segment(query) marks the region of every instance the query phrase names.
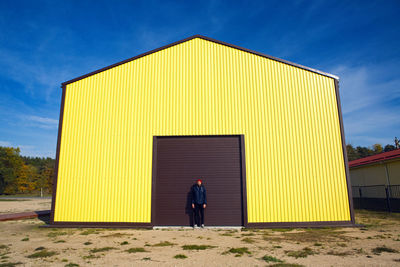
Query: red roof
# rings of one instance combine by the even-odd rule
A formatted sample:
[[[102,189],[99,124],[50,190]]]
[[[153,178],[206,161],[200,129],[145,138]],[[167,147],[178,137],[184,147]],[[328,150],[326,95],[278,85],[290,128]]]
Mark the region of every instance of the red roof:
[[[400,149],[396,149],[396,150],[385,152],[359,159],[355,160],[349,162],[349,166],[350,168],[353,167],[370,164],[372,163],[381,162],[393,159],[400,158]]]

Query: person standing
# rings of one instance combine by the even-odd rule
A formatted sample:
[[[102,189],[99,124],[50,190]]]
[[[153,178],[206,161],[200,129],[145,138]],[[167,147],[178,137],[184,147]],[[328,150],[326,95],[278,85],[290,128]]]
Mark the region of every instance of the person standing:
[[[203,184],[201,179],[198,179],[195,185],[193,185],[192,190],[192,208],[194,209],[195,215],[195,219],[194,228],[201,226],[203,229],[204,227],[204,209],[205,209],[207,205],[206,190]]]

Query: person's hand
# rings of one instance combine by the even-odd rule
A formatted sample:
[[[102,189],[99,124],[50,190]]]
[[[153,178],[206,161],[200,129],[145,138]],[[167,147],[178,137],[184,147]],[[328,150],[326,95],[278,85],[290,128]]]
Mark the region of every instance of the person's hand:
[[[206,204],[203,204],[203,208],[206,208]]]
[[[195,208],[195,206],[196,205],[192,204],[192,208]]]

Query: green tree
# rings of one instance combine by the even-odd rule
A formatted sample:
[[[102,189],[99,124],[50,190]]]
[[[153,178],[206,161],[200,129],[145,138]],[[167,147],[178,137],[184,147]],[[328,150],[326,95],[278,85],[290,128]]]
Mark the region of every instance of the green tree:
[[[384,148],[384,152],[386,152],[391,151],[396,149],[397,148],[393,145],[388,144],[388,146],[387,144]]]
[[[357,152],[354,147],[350,144],[349,144],[347,145],[346,146],[346,147],[348,159],[350,161],[354,160],[359,158],[359,156]]]
[[[0,147],[0,194],[14,194],[18,191],[16,186],[15,181],[23,165],[23,162],[19,154],[20,150],[19,148],[5,147]]]
[[[375,144],[371,147],[373,147],[374,154],[382,153],[383,152],[383,148],[381,144]]]

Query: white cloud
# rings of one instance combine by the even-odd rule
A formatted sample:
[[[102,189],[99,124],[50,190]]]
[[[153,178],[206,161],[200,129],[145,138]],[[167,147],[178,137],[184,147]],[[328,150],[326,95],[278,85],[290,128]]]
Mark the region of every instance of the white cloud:
[[[331,73],[338,74],[340,78],[340,92],[346,139],[347,143],[351,143],[355,145],[360,145],[369,146],[375,143],[380,143],[384,145],[392,143],[395,136],[400,134],[400,109],[399,105],[393,104],[400,100],[400,89],[398,85],[400,83],[400,79],[394,79],[382,78],[382,74],[387,67],[376,66],[349,67],[351,66],[340,65],[334,68]]]
[[[56,125],[58,124],[58,120],[44,117],[34,116],[28,116],[27,118],[32,121],[34,121],[45,124],[50,125]]]
[[[27,124],[27,126],[40,127],[38,128],[49,129],[53,129],[58,128],[58,120],[50,118],[32,115],[28,115],[30,116],[22,116],[22,118]]]
[[[12,145],[10,142],[6,141],[0,141],[0,146],[7,147],[11,147]]]

